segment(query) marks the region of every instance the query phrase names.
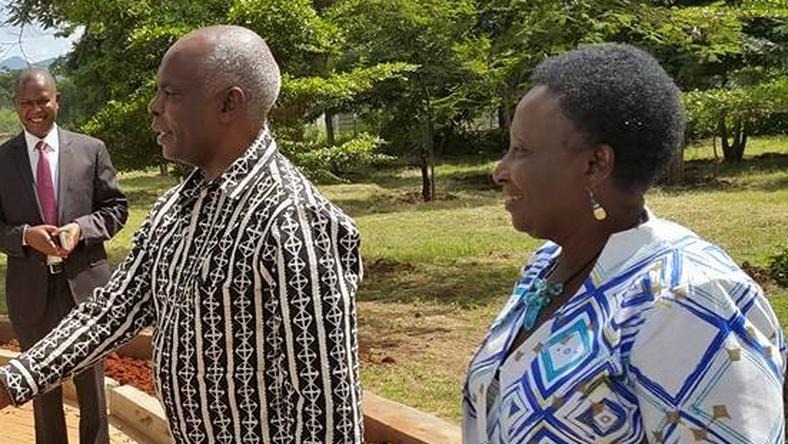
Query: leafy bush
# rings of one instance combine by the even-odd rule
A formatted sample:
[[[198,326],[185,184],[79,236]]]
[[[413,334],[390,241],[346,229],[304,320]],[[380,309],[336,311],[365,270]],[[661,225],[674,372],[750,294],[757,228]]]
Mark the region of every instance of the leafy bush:
[[[343,176],[369,167],[386,165],[393,161],[393,157],[381,153],[380,150],[384,143],[382,139],[362,132],[356,137],[340,145],[332,146],[323,146],[310,142],[294,142],[284,138],[277,139],[281,151],[293,161],[311,179],[320,183],[328,183],[345,182]]]
[[[779,253],[770,257],[769,259],[768,270],[770,276],[779,284],[785,287],[788,287],[788,248],[785,248]]]
[[[19,122],[17,114],[13,110],[7,109],[0,109],[0,135],[6,135],[8,136],[13,135],[21,131],[21,126]]]
[[[785,113],[788,108],[788,80],[778,76],[778,78],[753,85],[734,88],[724,88],[689,91],[682,96],[687,112],[689,139],[694,140],[719,135],[719,124],[721,119],[725,119],[730,127],[734,120],[746,121],[749,127],[753,129],[749,134],[779,134],[784,124]]]
[[[454,131],[450,133],[445,141],[443,140],[444,134],[437,134],[435,144],[443,150],[437,154],[442,155],[448,155],[452,156],[463,155],[490,157],[496,158],[501,156],[508,147],[508,132],[498,128],[493,129],[479,130],[464,130]]]
[[[750,123],[748,129],[752,135],[763,135],[767,136],[783,134],[788,134],[788,109],[786,109],[756,120]]]
[[[164,160],[161,154],[161,150],[155,142],[155,134],[150,128],[151,119],[147,112],[147,106],[153,94],[153,82],[151,79],[146,85],[131,95],[124,101],[111,100],[89,120],[80,127],[81,131],[103,140],[106,144],[116,168],[123,171],[142,169],[161,164]]]

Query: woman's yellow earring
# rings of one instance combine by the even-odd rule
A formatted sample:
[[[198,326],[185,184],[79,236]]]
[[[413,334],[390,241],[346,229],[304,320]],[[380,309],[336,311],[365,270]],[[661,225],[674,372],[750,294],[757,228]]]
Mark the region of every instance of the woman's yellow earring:
[[[601,221],[607,219],[607,214],[605,210],[595,199],[592,191],[589,190],[590,202],[592,208],[592,212],[594,217],[597,221]]]

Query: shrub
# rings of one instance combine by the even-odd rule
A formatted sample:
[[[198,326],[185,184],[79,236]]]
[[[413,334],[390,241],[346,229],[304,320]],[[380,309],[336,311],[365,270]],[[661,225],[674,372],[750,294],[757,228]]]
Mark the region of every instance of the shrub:
[[[775,280],[780,286],[788,287],[788,246],[780,252],[770,257],[768,265],[768,272],[771,278]]]
[[[294,142],[285,138],[277,139],[280,149],[311,179],[320,183],[345,182],[344,176],[369,167],[386,165],[393,161],[393,157],[381,153],[380,150],[384,143],[382,139],[370,135],[366,133],[362,133],[356,137],[340,145],[332,146],[322,146],[313,142]]]

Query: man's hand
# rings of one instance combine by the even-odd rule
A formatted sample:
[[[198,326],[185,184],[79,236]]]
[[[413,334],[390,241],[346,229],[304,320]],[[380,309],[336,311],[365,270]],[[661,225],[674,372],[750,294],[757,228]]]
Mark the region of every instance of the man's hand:
[[[0,410],[3,410],[4,408],[13,404],[9,395],[6,390],[6,388],[2,385],[4,384],[0,384]]]
[[[54,234],[59,237],[62,250],[67,254],[70,254],[80,240],[81,234],[81,227],[76,223],[72,222],[58,229]]]
[[[52,238],[58,230],[57,227],[50,225],[40,225],[27,228],[24,235],[26,244],[36,250],[48,256],[56,256],[65,257],[67,252],[56,245]]]

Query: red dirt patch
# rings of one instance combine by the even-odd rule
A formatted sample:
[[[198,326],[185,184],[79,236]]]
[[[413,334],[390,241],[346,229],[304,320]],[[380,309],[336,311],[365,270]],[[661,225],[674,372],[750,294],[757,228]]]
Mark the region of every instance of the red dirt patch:
[[[17,340],[12,340],[10,341],[0,341],[0,348],[11,351],[15,352],[19,352],[21,351],[20,346]]]
[[[128,384],[153,396],[156,396],[153,381],[152,363],[150,361],[120,356],[114,353],[107,356],[105,363],[105,375],[116,380],[119,384],[124,385]],[[15,352],[21,352],[19,344],[15,339],[10,341],[0,341],[0,348]]]
[[[105,375],[112,378],[122,385],[129,384],[153,396],[156,396],[153,381],[153,371],[151,361],[119,356],[114,352],[106,357],[106,368]]]

